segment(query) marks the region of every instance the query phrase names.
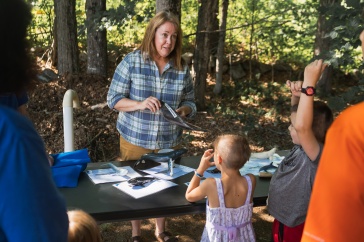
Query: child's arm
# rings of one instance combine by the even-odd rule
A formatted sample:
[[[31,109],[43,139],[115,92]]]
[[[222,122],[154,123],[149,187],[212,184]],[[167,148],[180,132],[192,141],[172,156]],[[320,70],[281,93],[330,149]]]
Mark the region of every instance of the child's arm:
[[[295,122],[294,127],[297,133],[300,143],[308,157],[312,160],[316,159],[319,153],[320,147],[312,129],[313,115],[313,109],[314,95],[310,96],[303,93],[301,93]],[[315,61],[307,65],[305,69],[304,76],[304,80],[301,88],[306,88],[309,86],[315,87],[322,73],[326,66],[323,62],[323,60],[315,60]]]
[[[291,106],[293,106],[299,103],[301,91],[302,83],[302,81],[293,81],[287,80],[286,83],[287,87],[290,88],[291,94]]]
[[[361,42],[362,54],[364,59],[364,30],[363,30],[360,35],[359,37]]]
[[[209,179],[207,179],[203,182],[202,182],[200,186],[201,177],[197,176],[199,175],[203,176],[205,170],[214,165],[214,162],[210,162],[210,160],[213,156],[214,154],[212,149],[210,149],[205,151],[201,159],[200,164],[198,168],[195,172],[196,172],[193,176],[187,189],[186,192],[185,196],[188,201],[193,202],[200,200],[207,196],[207,193],[209,185]]]
[[[250,174],[246,174],[250,177],[252,183],[252,187],[251,196],[250,202],[253,202],[253,195],[255,190],[256,184],[256,177],[252,174],[248,173]]]

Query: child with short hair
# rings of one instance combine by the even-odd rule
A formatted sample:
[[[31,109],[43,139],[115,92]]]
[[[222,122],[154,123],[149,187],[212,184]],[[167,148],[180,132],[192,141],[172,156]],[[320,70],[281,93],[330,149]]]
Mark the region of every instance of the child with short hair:
[[[213,145],[214,149],[209,149],[205,151],[201,159],[200,164],[188,187],[185,195],[187,200],[191,202],[195,202],[207,197],[206,204],[206,224],[202,236],[201,241],[214,241],[218,242],[225,241],[255,241],[255,236],[252,224],[252,212],[253,206],[252,199],[256,181],[254,175],[250,174],[241,177],[240,170],[249,159],[251,152],[248,141],[244,136],[234,135],[222,135],[215,140]],[[207,178],[200,184],[201,179],[206,169],[214,165],[221,171],[221,179],[217,178]],[[209,162],[212,157],[214,162]]]
[[[305,67],[304,81],[291,82],[287,80],[287,85],[292,93],[291,100],[291,124],[288,128],[294,145],[290,152],[282,161],[273,176],[270,183],[268,205],[268,211],[274,217],[272,237],[274,242],[286,241],[293,242],[301,240],[303,229],[316,172],[322,151],[326,133],[333,120],[333,115],[331,110],[325,103],[318,101],[314,101],[315,87],[322,73],[326,66],[322,60],[316,60]]]
[[[69,225],[68,238],[68,242],[102,242],[101,235],[98,225],[93,217],[92,217],[87,213],[82,210],[70,210],[69,212],[68,210]]]

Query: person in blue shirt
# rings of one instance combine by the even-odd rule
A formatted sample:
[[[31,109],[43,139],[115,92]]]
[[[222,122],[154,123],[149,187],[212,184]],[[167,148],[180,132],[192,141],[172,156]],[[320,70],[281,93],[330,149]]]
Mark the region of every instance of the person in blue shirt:
[[[0,104],[0,227],[0,242],[17,242],[21,241],[34,242],[66,242],[68,234],[68,221],[66,205],[64,200],[54,183],[48,161],[43,142],[30,120],[13,108]],[[27,27],[31,20],[30,7],[22,0],[0,0],[0,33],[4,33],[0,39],[0,52],[2,56],[0,60],[0,95],[4,96],[9,93],[21,94],[26,92],[28,86],[36,76],[33,70],[33,64],[27,51],[26,39]]]
[[[26,108],[26,104],[27,104],[29,100],[28,96],[26,92],[24,92],[19,95],[18,95],[14,93],[9,93],[1,94],[0,97],[0,104],[2,104],[12,108],[16,110],[22,114],[28,117],[28,113]]]
[[[140,47],[126,56],[117,67],[108,91],[107,102],[109,107],[119,112],[117,123],[117,128],[120,134],[120,150],[121,160],[138,160],[143,154],[157,151],[161,149],[178,148],[182,140],[182,130],[179,126],[172,124],[164,118],[160,110],[163,101],[174,109],[181,117],[193,117],[196,112],[196,106],[194,100],[194,92],[192,80],[188,66],[182,61],[182,32],[178,18],[170,12],[162,11],[150,20]],[[158,241],[177,241],[165,229],[165,218],[157,218],[156,223],[156,229],[155,234]],[[132,221],[132,241],[141,241],[140,221]]]

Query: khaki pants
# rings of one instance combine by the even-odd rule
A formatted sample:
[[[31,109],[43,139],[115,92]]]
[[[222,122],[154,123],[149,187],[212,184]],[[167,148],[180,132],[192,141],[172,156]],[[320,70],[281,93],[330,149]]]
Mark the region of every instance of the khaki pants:
[[[161,149],[153,149],[155,150],[148,149],[138,146],[132,144],[128,142],[120,135],[120,157],[122,161],[133,160],[137,160],[143,155],[147,153],[157,152]],[[178,146],[173,147],[173,149],[179,149],[180,147],[180,145],[176,145]]]

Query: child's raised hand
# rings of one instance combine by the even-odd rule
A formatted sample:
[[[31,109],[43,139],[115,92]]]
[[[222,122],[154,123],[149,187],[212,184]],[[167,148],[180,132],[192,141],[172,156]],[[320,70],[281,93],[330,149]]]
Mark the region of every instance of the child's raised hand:
[[[359,38],[361,42],[362,54],[364,59],[364,30],[363,30],[360,35]]]
[[[360,35],[359,38],[361,42],[364,42],[364,30],[363,30]]]
[[[303,82],[301,81],[293,81],[287,80],[286,83],[286,85],[290,90],[293,96],[300,97],[302,85]]]
[[[322,59],[318,59],[320,60],[316,60],[307,65],[304,72],[304,81],[305,85],[310,86],[315,86],[318,81],[319,80],[322,73],[326,67],[327,65],[325,62],[324,64]]]
[[[200,164],[198,170],[202,172],[203,170],[203,172],[210,167],[214,165],[214,162],[209,161],[213,158],[214,154],[214,150],[213,149],[209,149],[205,151],[201,159]]]

